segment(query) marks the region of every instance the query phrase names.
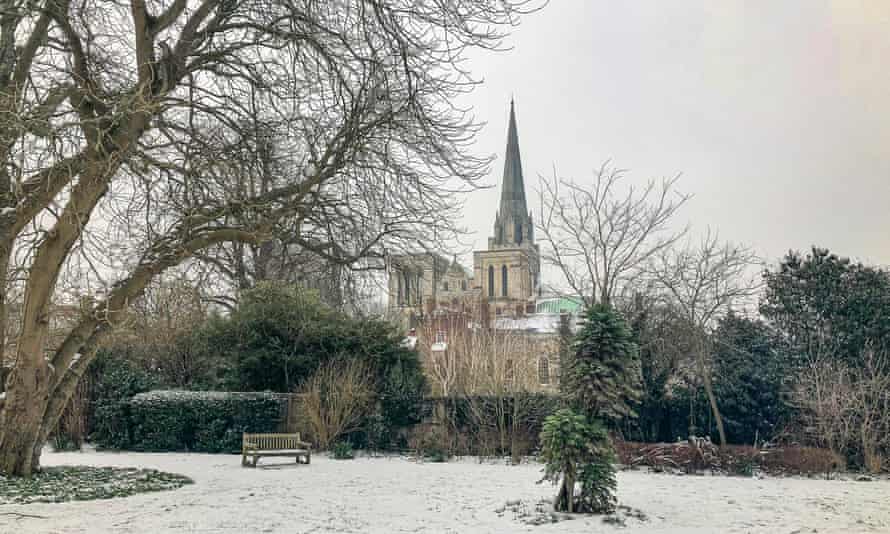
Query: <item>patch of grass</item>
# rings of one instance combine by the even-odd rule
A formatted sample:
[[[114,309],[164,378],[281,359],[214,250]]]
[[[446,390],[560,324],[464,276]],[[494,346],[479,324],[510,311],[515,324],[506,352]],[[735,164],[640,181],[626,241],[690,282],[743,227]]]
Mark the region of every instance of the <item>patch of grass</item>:
[[[11,504],[50,503],[83,500],[104,499],[129,496],[140,493],[175,489],[194,482],[185,476],[148,469],[76,466],[46,467],[39,473],[29,478],[7,477],[0,476],[0,505]]]

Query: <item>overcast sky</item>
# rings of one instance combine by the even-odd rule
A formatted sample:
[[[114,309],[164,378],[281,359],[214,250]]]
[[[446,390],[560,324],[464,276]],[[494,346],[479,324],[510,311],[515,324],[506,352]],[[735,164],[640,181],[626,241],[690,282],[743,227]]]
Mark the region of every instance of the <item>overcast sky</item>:
[[[479,151],[498,154],[489,183],[501,181],[510,95],[515,97],[521,150],[528,198],[537,215],[537,175],[557,169],[561,176],[587,180],[606,158],[631,171],[628,179],[638,183],[682,172],[679,189],[694,196],[678,220],[700,230],[716,228],[725,239],[747,244],[773,264],[787,249],[806,249],[813,243],[868,262],[890,264],[890,20],[890,2],[831,1],[635,1],[554,0],[542,11],[525,18],[510,40],[512,51],[474,55],[472,69],[486,81],[469,99],[479,119],[488,123],[479,140]],[[463,223],[472,231],[475,249],[485,249],[499,197],[499,187],[470,194]]]

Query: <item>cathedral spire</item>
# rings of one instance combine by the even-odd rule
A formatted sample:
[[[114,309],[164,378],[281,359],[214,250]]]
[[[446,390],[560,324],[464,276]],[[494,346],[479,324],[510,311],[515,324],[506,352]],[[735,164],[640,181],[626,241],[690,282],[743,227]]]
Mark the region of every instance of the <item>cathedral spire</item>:
[[[526,202],[525,191],[519,146],[514,102],[511,96],[509,121],[503,177],[502,190],[499,213],[502,218],[524,219],[528,212]]]
[[[533,226],[527,206],[518,137],[518,133],[514,102],[511,96],[509,119],[500,204],[495,219],[494,234],[489,241],[490,247],[505,247],[510,248],[522,245],[530,245],[534,242]]]

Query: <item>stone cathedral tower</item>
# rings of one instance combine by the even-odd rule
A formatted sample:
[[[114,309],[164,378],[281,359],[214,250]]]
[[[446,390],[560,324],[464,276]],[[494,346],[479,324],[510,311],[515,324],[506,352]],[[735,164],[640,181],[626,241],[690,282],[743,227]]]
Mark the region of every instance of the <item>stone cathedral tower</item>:
[[[493,325],[496,319],[518,317],[534,311],[535,301],[539,293],[540,265],[539,245],[535,244],[533,220],[527,205],[514,104],[511,100],[499,207],[494,216],[494,228],[486,250],[474,252],[474,268],[472,273],[458,264],[456,257],[452,260],[428,253],[402,254],[388,259],[388,303],[390,310],[399,313],[410,327],[424,317],[435,312],[455,312],[464,313],[469,309],[474,317],[489,325]]]
[[[488,240],[488,250],[474,252],[474,285],[481,290],[481,298],[487,302],[490,317],[523,315],[534,308],[534,301],[538,294],[540,274],[540,256],[539,247],[534,241],[534,230],[532,214],[528,211],[519,145],[517,124],[514,104],[511,99],[499,210],[495,214],[493,234]]]

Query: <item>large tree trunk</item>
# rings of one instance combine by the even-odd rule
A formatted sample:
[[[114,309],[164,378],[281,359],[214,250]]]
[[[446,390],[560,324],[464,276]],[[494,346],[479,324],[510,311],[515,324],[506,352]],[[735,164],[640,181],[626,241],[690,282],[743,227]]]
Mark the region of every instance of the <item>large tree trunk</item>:
[[[13,476],[30,476],[39,464],[39,452],[43,445],[40,439],[43,428],[43,417],[49,398],[50,374],[47,366],[18,365],[9,377],[7,395],[4,405],[0,438],[0,473]]]

